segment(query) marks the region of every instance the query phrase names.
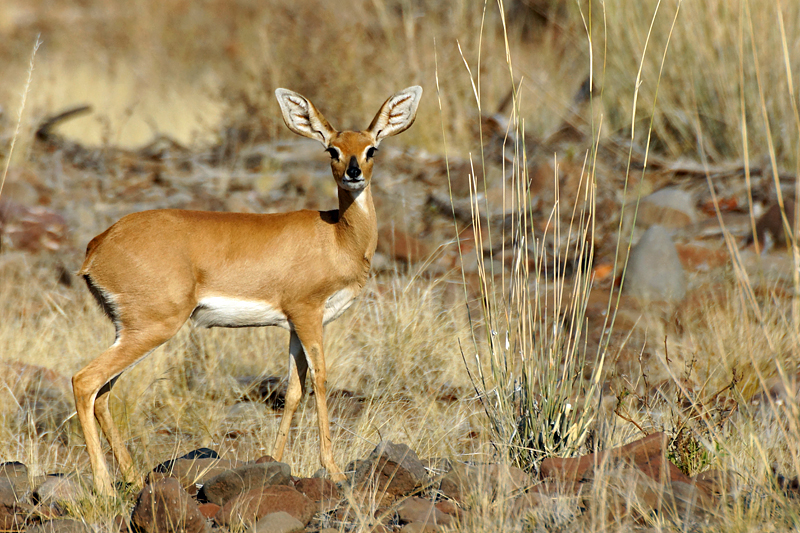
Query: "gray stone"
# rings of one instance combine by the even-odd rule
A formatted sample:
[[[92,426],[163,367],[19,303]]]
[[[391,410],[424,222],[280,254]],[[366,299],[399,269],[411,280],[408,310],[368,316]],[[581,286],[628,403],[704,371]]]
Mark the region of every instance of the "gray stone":
[[[88,525],[81,521],[73,519],[65,519],[61,520],[51,520],[30,526],[25,531],[25,533],[92,533],[92,529]]]
[[[21,501],[24,496],[24,493],[18,494],[12,483],[9,479],[0,477],[0,505],[12,505],[18,501]]]
[[[679,228],[694,222],[698,219],[694,196],[690,193],[676,187],[667,187],[641,198],[636,220],[637,227],[648,228],[655,225],[671,228]],[[629,206],[632,215],[634,206]]]
[[[47,505],[59,503],[73,502],[81,496],[83,490],[79,482],[68,477],[56,476],[47,476],[44,480],[33,492],[33,498],[34,502]]]
[[[17,501],[21,500],[30,492],[30,488],[29,474],[26,466],[19,462],[8,462],[0,464],[0,493],[4,493],[9,490],[13,493]]]
[[[645,232],[631,252],[622,288],[629,294],[645,300],[659,300],[671,302],[681,301],[686,293],[686,277],[674,244],[666,230],[662,226],[654,225]]]

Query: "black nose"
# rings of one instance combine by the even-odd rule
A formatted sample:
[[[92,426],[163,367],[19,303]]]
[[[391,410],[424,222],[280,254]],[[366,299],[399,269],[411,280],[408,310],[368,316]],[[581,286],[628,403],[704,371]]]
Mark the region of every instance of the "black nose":
[[[354,179],[358,178],[361,174],[361,171],[359,167],[355,156],[351,156],[346,173],[349,178]]]

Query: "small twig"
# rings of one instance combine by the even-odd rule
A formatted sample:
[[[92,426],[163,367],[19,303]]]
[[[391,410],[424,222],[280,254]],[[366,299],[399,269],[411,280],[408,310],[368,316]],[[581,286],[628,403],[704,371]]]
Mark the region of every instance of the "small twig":
[[[624,415],[619,412],[618,408],[614,410],[614,414],[616,415],[625,421],[626,421],[632,424],[646,436],[648,435],[647,431],[646,431],[635,421],[630,417]]]

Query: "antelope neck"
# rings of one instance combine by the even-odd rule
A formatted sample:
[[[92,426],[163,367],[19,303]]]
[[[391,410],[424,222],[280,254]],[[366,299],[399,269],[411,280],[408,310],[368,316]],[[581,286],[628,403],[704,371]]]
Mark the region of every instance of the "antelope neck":
[[[349,191],[339,188],[338,192],[339,204],[339,214],[338,223],[339,237],[352,242],[362,242],[368,249],[371,245],[373,252],[377,239],[377,223],[369,184],[360,191]]]

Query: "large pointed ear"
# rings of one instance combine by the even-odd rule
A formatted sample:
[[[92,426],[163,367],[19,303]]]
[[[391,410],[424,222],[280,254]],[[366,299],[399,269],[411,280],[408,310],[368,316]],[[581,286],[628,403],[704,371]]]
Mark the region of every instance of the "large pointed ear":
[[[337,132],[309,100],[297,93],[284,88],[278,88],[275,92],[282,112],[283,118],[288,128],[297,134],[319,141],[328,147],[331,140]]]
[[[387,99],[373,120],[368,129],[376,137],[376,145],[384,138],[398,134],[409,128],[414,122],[422,91],[421,86],[412,86],[396,93]]]

